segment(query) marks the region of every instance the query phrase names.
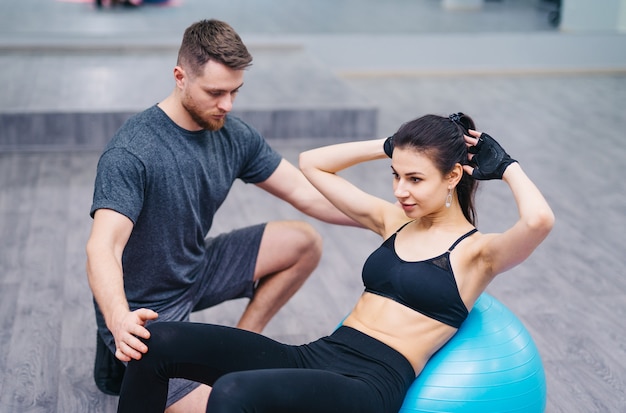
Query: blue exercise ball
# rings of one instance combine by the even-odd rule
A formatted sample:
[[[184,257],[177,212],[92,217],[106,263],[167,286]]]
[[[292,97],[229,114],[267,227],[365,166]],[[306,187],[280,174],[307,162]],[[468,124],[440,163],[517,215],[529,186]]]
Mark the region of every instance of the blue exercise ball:
[[[546,402],[546,386],[544,369],[538,350],[529,333],[519,319],[501,303],[489,294],[483,293],[478,299],[468,317],[452,339],[433,356],[407,392],[400,413],[432,412],[478,413],[544,413]]]

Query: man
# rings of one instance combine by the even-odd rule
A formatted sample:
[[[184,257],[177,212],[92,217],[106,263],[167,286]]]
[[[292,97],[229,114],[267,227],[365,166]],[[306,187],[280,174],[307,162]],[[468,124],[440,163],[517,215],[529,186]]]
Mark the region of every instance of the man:
[[[136,115],[123,125],[105,149],[98,163],[92,208],[93,226],[86,246],[88,279],[95,301],[98,336],[95,376],[99,389],[115,395],[120,386],[106,369],[115,367],[105,359],[112,354],[123,363],[140,357],[149,349],[140,339],[150,337],[144,325],[155,320],[188,320],[190,313],[239,297],[249,297],[250,301],[237,326],[258,333],[300,287],[318,264],[321,253],[321,238],[309,224],[296,221],[273,222],[240,229],[205,240],[215,214],[236,178],[254,184],[289,203],[302,212],[327,222],[348,225],[357,225],[337,210],[311,186],[298,169],[275,152],[255,130],[240,120],[228,114],[243,83],[244,70],[251,64],[252,58],[237,33],[225,22],[206,20],[194,24],[185,31],[174,73],[175,87],[171,94],[160,103]],[[210,389],[205,385],[179,380],[171,380],[167,412],[204,411]]]

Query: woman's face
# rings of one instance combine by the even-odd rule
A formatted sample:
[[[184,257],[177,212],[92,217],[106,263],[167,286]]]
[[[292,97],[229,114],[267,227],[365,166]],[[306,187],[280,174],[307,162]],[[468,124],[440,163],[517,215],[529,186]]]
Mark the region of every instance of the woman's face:
[[[393,181],[394,194],[408,217],[416,219],[434,213],[445,207],[445,200],[449,190],[449,183],[435,165],[427,153],[421,152],[411,149],[394,148],[392,161]]]

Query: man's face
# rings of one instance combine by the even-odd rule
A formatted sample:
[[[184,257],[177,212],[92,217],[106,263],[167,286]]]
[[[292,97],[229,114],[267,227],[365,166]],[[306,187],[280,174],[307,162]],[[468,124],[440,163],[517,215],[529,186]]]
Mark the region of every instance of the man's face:
[[[199,76],[185,72],[179,86],[181,90],[181,104],[199,128],[215,131],[221,128],[224,124],[226,116],[232,109],[234,100],[243,83],[244,70],[234,70],[220,63],[211,60],[206,63]]]

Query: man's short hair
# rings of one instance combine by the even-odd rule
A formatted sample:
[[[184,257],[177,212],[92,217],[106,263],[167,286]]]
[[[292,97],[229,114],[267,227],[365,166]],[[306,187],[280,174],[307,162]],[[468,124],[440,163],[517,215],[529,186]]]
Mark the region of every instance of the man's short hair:
[[[204,65],[210,60],[216,61],[234,70],[242,70],[252,65],[252,57],[241,38],[229,24],[215,19],[197,21],[184,31],[181,47],[178,54],[178,64],[194,75],[199,75]]]

